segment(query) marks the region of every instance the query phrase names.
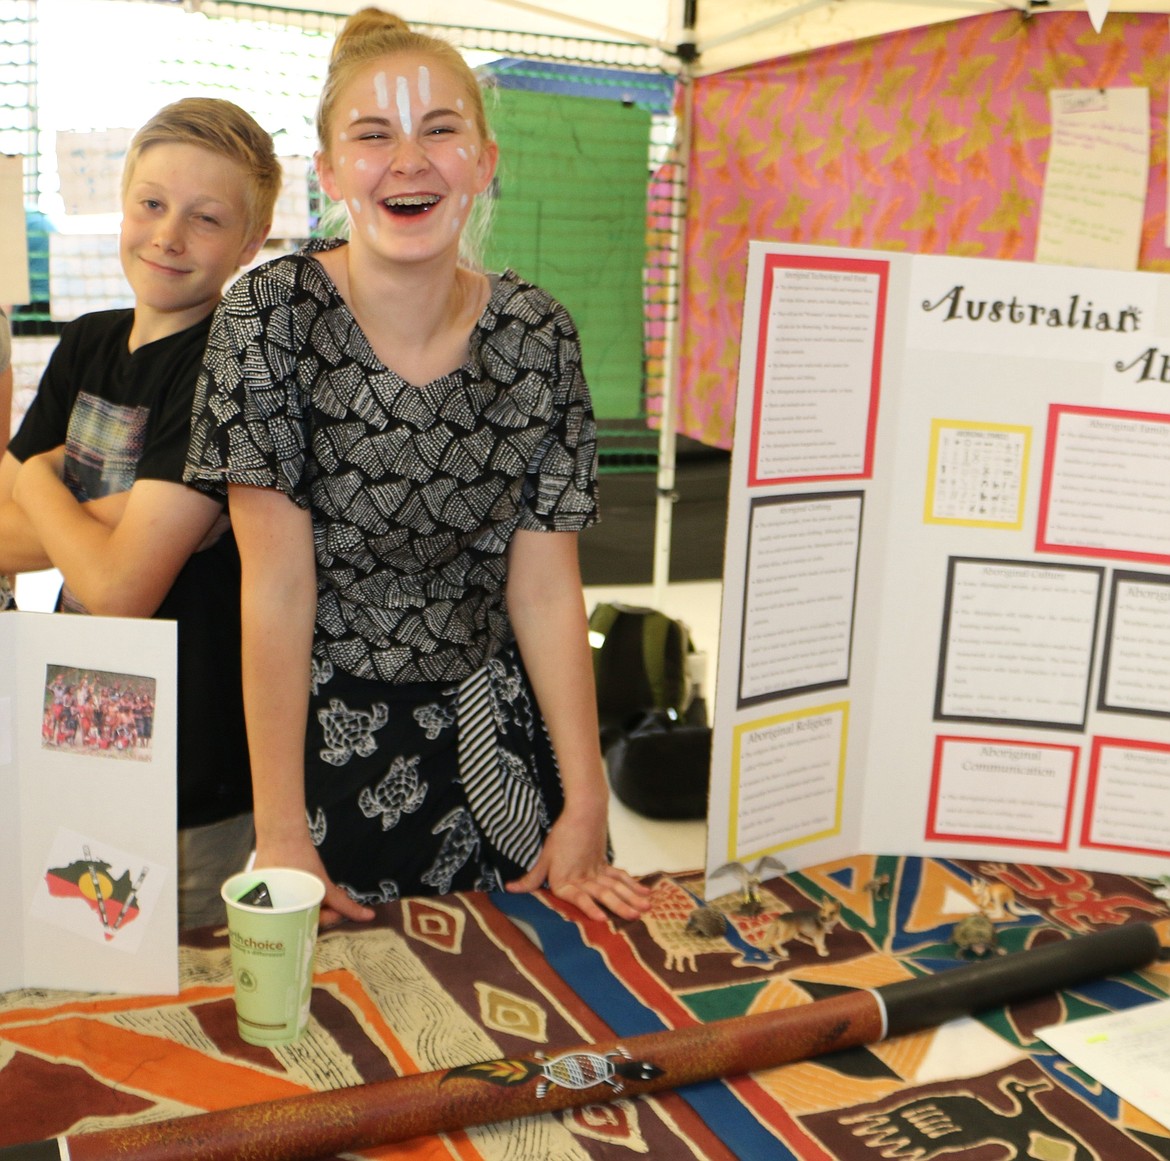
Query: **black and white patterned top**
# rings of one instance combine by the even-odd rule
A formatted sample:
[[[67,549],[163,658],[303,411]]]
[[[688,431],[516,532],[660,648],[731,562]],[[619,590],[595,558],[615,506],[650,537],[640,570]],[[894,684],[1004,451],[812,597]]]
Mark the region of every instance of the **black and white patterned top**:
[[[472,334],[465,366],[422,387],[412,386],[382,364],[314,253],[344,243],[336,239],[311,242],[303,251],[267,262],[235,282],[216,312],[196,396],[186,480],[216,492],[231,482],[279,489],[312,514],[318,581],[314,660],[360,677],[396,682],[463,680],[513,638],[505,605],[506,549],[515,530],[578,531],[596,519],[596,430],[576,330],[566,310],[550,296],[509,271],[494,279],[489,302]]]

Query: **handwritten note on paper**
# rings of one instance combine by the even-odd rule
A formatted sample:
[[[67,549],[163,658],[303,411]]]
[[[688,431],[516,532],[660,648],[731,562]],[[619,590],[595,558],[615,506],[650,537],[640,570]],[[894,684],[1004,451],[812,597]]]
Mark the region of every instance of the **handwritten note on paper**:
[[[23,198],[23,157],[0,155],[0,304],[23,304],[29,301],[28,259]]]
[[[1125,1010],[1038,1029],[1036,1033],[1069,1061],[1134,1106],[1165,1126],[1170,1127],[1170,1001],[1160,1001]]]
[[[1144,87],[1095,90],[1053,90],[1050,95],[1052,134],[1043,194],[1036,252],[1036,262],[1129,270],[1137,269],[1149,169],[1149,92]]]

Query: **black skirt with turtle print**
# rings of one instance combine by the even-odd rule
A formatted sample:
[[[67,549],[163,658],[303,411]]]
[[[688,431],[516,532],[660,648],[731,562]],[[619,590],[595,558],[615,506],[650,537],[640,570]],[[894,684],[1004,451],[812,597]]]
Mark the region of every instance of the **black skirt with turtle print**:
[[[456,890],[496,890],[524,874],[536,859],[545,835],[564,804],[557,763],[517,649],[513,644],[460,683],[415,683],[393,686],[315,664],[306,746],[306,801],[311,834],[332,879],[360,901],[375,904],[410,895],[434,895]]]

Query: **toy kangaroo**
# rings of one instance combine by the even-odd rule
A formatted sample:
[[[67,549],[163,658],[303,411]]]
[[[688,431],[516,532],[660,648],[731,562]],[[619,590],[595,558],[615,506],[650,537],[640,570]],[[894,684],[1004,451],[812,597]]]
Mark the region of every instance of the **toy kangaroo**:
[[[975,878],[971,884],[979,910],[994,922],[1010,918],[1014,913],[1014,893],[1005,883]]]
[[[826,900],[817,908],[800,909],[776,915],[768,928],[763,944],[773,949],[780,959],[789,959],[789,953],[785,945],[793,940],[798,940],[813,946],[819,956],[824,957],[829,955],[825,942],[828,934],[839,922],[841,905],[837,900]]]

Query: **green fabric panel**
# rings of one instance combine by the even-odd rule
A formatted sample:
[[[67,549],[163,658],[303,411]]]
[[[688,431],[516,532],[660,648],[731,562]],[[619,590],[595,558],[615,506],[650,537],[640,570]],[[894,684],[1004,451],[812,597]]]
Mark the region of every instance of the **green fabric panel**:
[[[491,121],[500,147],[497,200],[485,257],[488,269],[512,268],[551,293],[568,308],[581,333],[586,374],[599,419],[636,418],[643,414],[643,296],[650,113],[612,101],[500,89]]]

